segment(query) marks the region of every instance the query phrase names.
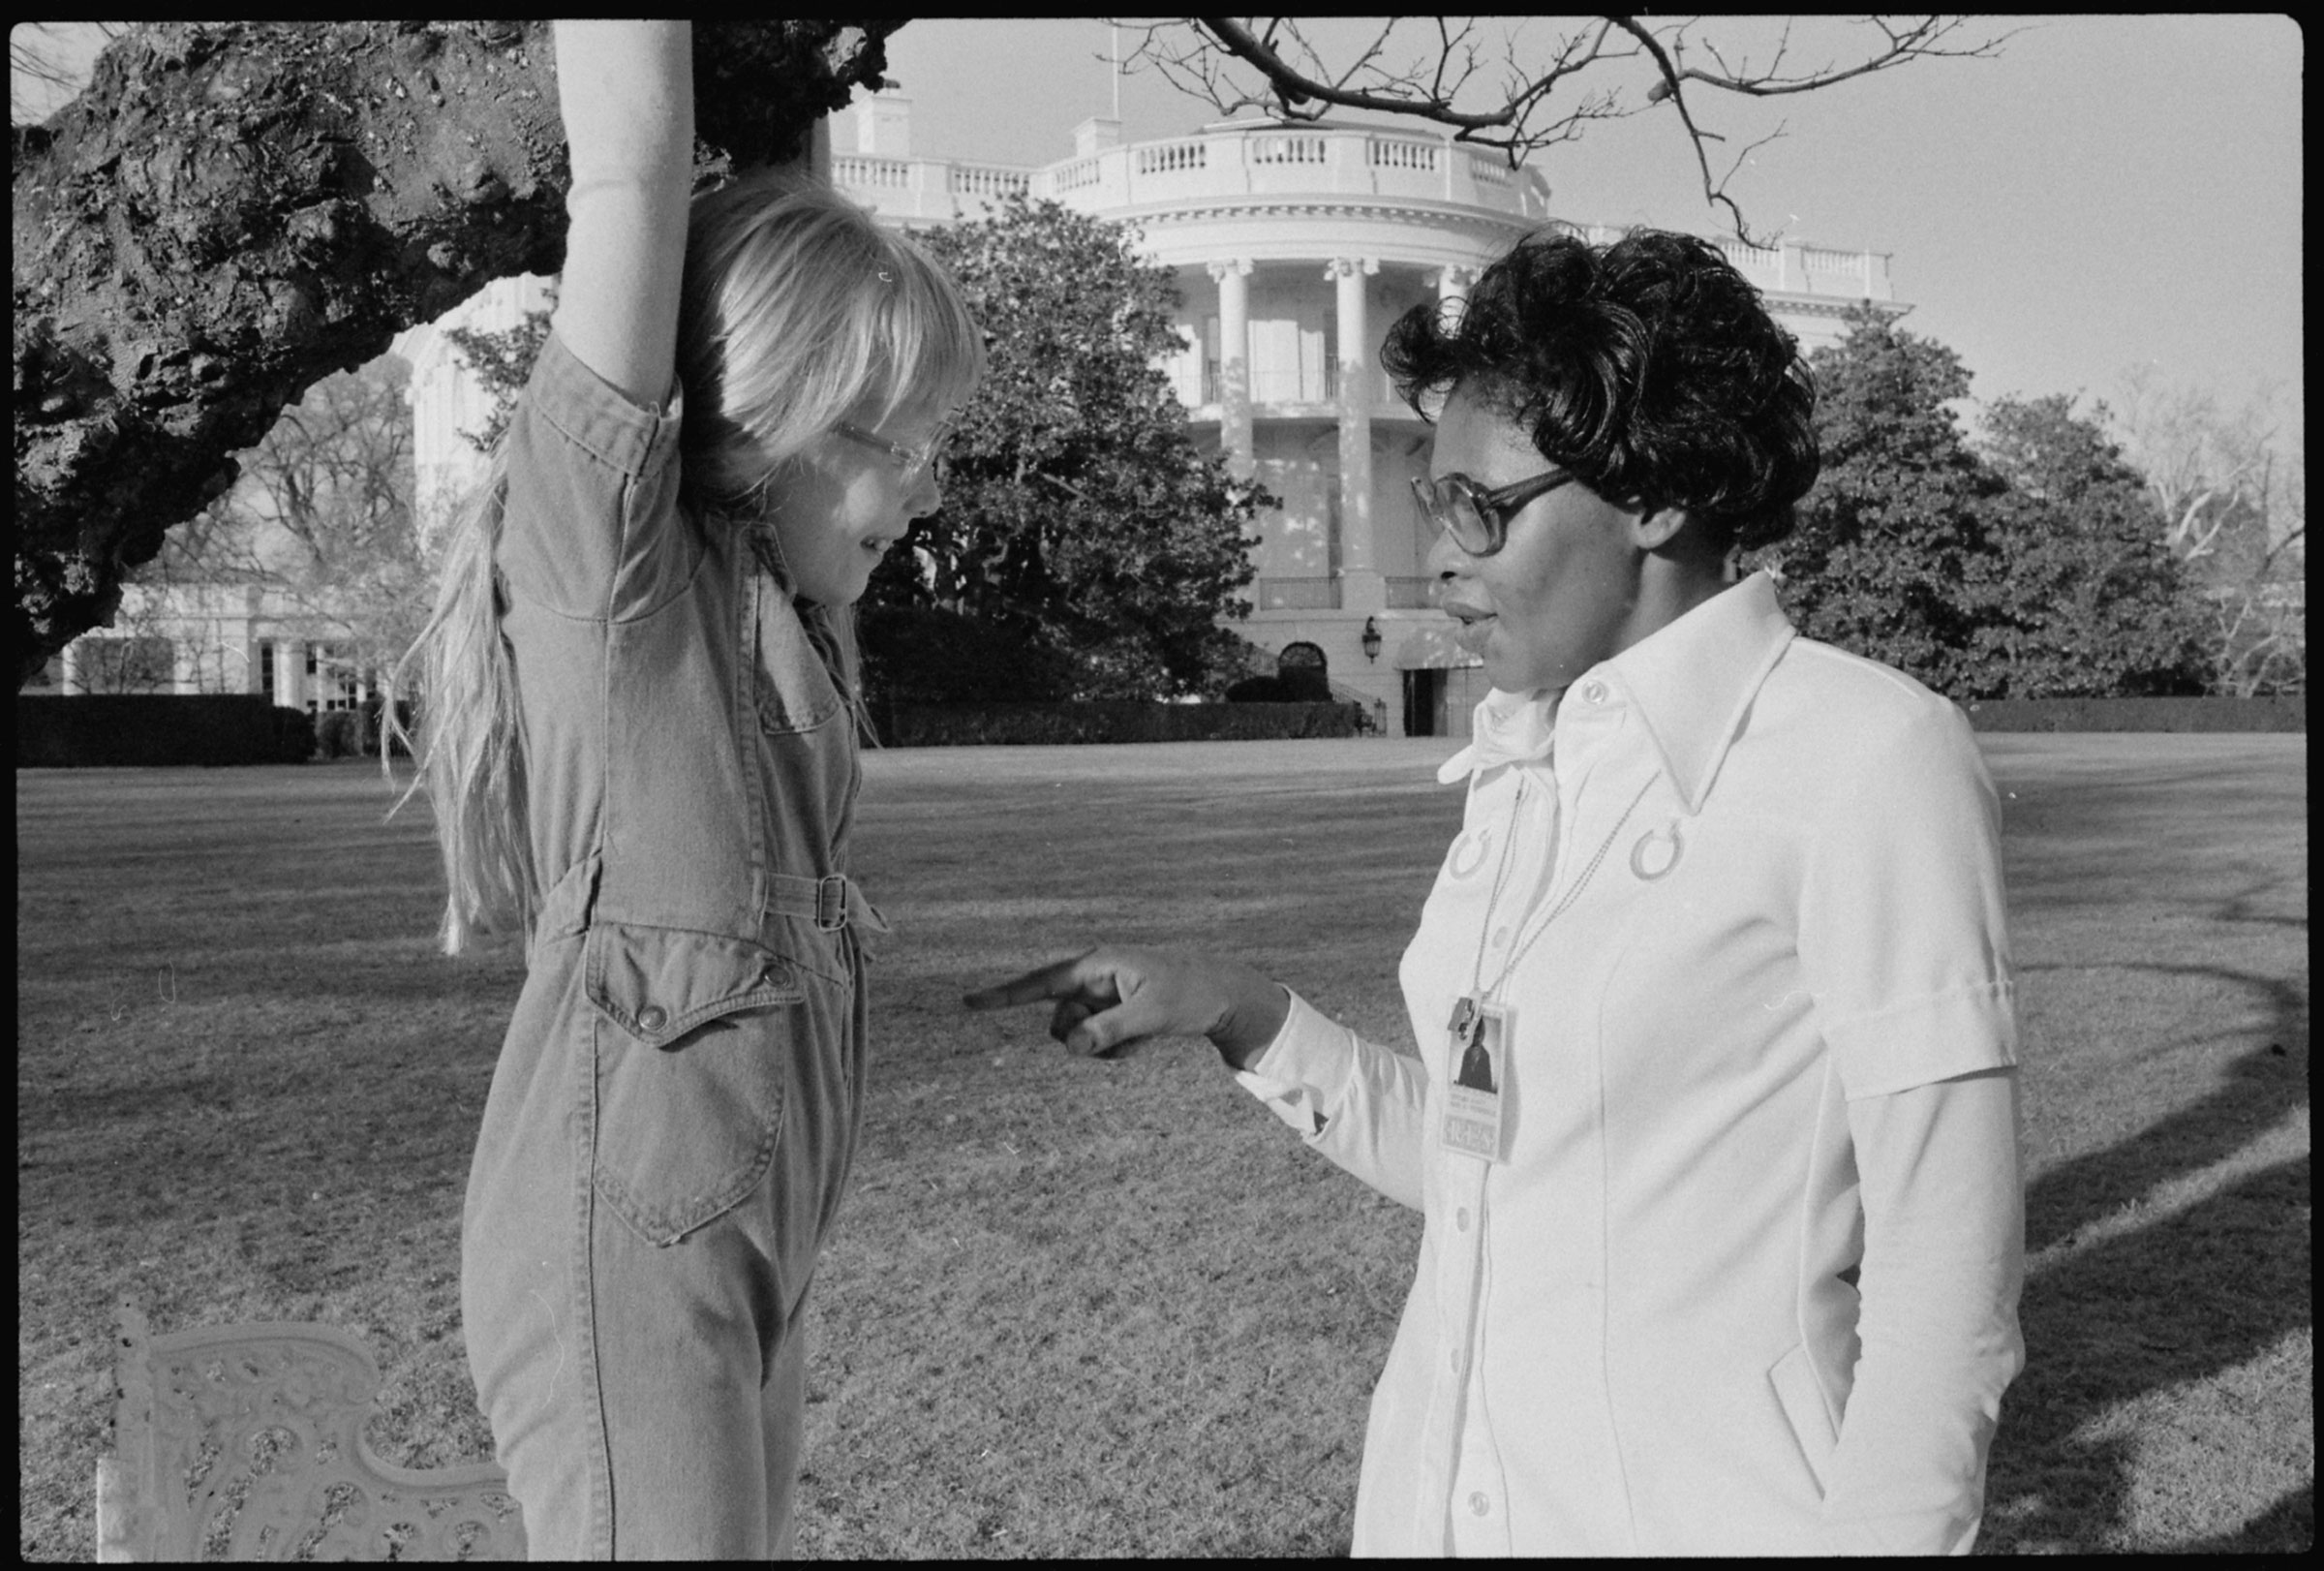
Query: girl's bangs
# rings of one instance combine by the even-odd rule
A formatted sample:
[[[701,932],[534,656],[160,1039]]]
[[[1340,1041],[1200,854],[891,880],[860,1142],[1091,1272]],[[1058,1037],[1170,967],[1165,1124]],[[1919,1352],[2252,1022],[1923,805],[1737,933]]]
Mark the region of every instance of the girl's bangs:
[[[986,368],[983,339],[950,282],[937,273],[935,264],[907,240],[895,245],[892,265],[898,275],[882,323],[882,375],[888,385],[876,394],[883,422],[902,412],[943,411],[957,408],[973,392]]]

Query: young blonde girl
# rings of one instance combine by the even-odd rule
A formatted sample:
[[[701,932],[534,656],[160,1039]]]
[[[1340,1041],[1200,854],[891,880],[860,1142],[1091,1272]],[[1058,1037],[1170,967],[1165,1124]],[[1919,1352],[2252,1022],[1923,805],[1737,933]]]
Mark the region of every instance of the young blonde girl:
[[[488,498],[450,548],[438,610],[410,660],[425,706],[416,754],[437,816],[449,890],[443,938],[455,953],[484,927],[526,932],[529,973],[496,1070],[470,1180],[463,1229],[463,1309],[472,1370],[535,1557],[761,1557],[789,1549],[803,1406],[802,1304],[844,1186],[862,1107],[866,1011],[861,935],[879,921],[846,875],[860,721],[848,614],[880,553],[939,502],[930,460],[983,366],[979,339],[951,283],[920,251],[803,174],[760,174],[690,202],[690,31],[687,23],[559,23],[559,87],[572,159],[569,246],[552,330],[496,458]]]

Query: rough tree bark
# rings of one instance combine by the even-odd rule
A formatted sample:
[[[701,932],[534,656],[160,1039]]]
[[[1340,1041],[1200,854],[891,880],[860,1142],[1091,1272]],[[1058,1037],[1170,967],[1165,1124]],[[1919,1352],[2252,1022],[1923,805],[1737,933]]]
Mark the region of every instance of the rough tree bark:
[[[383,354],[399,330],[436,318],[497,278],[561,266],[567,174],[546,22],[157,23],[116,43],[100,58],[90,87],[46,125],[12,130],[16,596],[12,631],[22,687],[63,644],[114,614],[123,573],[154,556],[168,527],[190,517],[233,482],[235,461],[313,382]],[[779,21],[705,24],[697,30],[697,122],[705,164],[738,169],[792,158],[814,118],[844,106],[853,84],[878,85],[891,22]]]

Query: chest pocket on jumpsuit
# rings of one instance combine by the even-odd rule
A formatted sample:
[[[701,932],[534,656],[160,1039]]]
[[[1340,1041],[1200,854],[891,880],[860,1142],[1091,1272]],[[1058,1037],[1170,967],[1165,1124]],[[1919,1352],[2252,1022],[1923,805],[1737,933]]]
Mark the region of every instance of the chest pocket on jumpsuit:
[[[855,777],[853,716],[816,642],[833,636],[825,626],[811,635],[805,620],[824,613],[797,608],[770,577],[760,576],[755,582],[753,705],[759,737],[745,746],[762,760],[767,869],[795,879],[818,879],[828,865],[809,848],[829,840],[834,821],[844,814]],[[843,993],[851,986],[852,963],[839,934],[810,930],[792,922],[774,942],[787,947],[782,955],[812,988],[818,979]]]
[[[753,584],[757,602],[753,639],[755,707],[760,730],[770,734],[796,734],[815,730],[839,717],[844,707],[842,696],[804,626],[803,617],[771,582],[760,576]]]

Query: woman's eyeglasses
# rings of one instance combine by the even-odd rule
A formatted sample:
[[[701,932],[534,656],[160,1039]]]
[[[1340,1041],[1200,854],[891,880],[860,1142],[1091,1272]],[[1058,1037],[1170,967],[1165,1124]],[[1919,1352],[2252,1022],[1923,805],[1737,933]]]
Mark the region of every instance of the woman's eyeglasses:
[[[1416,477],[1410,482],[1422,514],[1437,528],[1448,533],[1464,552],[1475,558],[1494,554],[1505,546],[1510,517],[1533,501],[1576,477],[1570,471],[1555,470],[1490,491],[1464,475],[1451,474],[1437,478]]]
[[[955,425],[954,419],[947,419],[937,426],[925,443],[916,447],[902,446],[853,424],[842,422],[833,428],[837,434],[884,452],[899,463],[902,479],[908,482],[916,479],[933,463],[941,456]]]

